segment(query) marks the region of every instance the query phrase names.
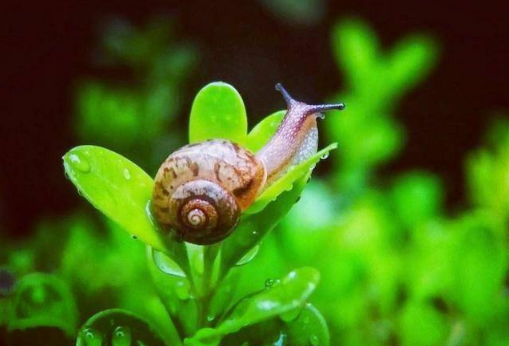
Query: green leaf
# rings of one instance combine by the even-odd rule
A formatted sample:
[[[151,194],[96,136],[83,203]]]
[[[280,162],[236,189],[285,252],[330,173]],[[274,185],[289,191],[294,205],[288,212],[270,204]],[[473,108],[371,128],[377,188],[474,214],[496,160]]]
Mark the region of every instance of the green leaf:
[[[300,195],[307,181],[307,176],[304,176],[295,183],[290,191],[286,191],[279,195],[276,200],[268,204],[266,208],[256,215],[243,215],[235,231],[229,237],[224,240],[221,255],[221,269],[222,275],[225,275],[231,267],[235,265],[244,255],[260,242],[265,235],[272,230],[289,211]]]
[[[427,304],[419,302],[409,302],[404,308],[401,314],[400,321],[400,334],[402,345],[409,346],[423,346],[442,345],[446,344],[447,337],[450,333],[450,329],[446,317],[437,311],[431,306]]]
[[[444,197],[443,189],[441,183],[437,177],[429,173],[423,172],[411,172],[398,177],[391,192],[391,196],[398,216],[408,228],[412,228],[423,222],[431,219],[439,214],[442,209]]]
[[[95,207],[124,228],[130,233],[159,251],[164,251],[165,247],[160,235],[147,212],[151,198],[153,186],[153,180],[137,165],[120,155],[104,148],[93,146],[80,146],[71,150],[63,157],[65,170],[68,177],[76,186],[79,192]]]
[[[95,207],[130,233],[153,248],[169,255],[181,266],[183,270],[187,270],[186,250],[184,244],[173,241],[168,237],[163,238],[151,216],[150,209],[150,203],[154,181],[138,166],[124,157],[112,151],[96,146],[80,146],[71,150],[63,157],[66,174],[75,185],[80,193]]]
[[[427,75],[436,62],[438,54],[438,48],[434,40],[424,35],[413,35],[399,42],[393,49],[389,56],[387,61],[388,67],[386,74],[388,78],[387,82],[395,92],[406,90],[418,83]]]
[[[275,133],[286,113],[286,110],[281,110],[270,115],[266,117],[255,126],[248,135],[247,140],[247,148],[253,152],[256,152],[262,148]]]
[[[328,346],[330,343],[330,336],[328,327],[324,317],[322,315],[313,305],[308,303],[298,315],[296,319],[287,322],[286,331],[287,339],[289,345],[302,346],[315,345]]]
[[[42,327],[55,327],[61,329],[69,336],[74,335],[77,325],[78,313],[76,305],[70,289],[66,283],[57,277],[53,275],[38,273],[33,273],[24,277],[17,283],[12,303],[11,315],[8,322],[8,330],[21,330],[29,328]]]
[[[244,212],[247,214],[253,214],[258,213],[264,209],[268,204],[276,199],[282,192],[290,190],[295,182],[300,178],[305,175],[318,163],[320,159],[326,157],[332,149],[337,148],[337,144],[333,143],[315,154],[306,160],[290,168],[286,174],[271,185],[257,197],[256,202]]]
[[[454,282],[450,293],[460,310],[464,312],[472,322],[482,325],[490,322],[498,304],[497,300],[504,288],[505,274],[509,264],[507,255],[505,227],[496,216],[482,212],[472,212],[459,220],[456,225],[457,229],[452,257],[449,262],[453,264],[454,274],[453,278]]]
[[[125,147],[134,143],[143,133],[147,124],[142,125],[143,121],[140,97],[131,91],[120,89],[114,89],[106,87],[96,82],[87,82],[80,85],[77,94],[77,108],[76,131],[82,139],[98,141],[119,147]],[[108,129],[116,129],[112,132]],[[122,136],[117,135],[122,132]]]
[[[247,120],[245,107],[241,96],[235,88],[227,83],[219,82],[215,82],[207,85],[199,91],[194,100],[191,111],[189,129],[189,143],[200,142],[211,139],[228,139],[240,145],[245,146],[247,135]]]
[[[248,326],[261,322],[303,306],[306,301],[314,290],[319,280],[319,274],[317,270],[309,267],[303,267],[293,271],[272,286],[260,292],[247,297],[238,302],[234,307],[228,317],[220,323],[215,329],[209,328],[201,330],[192,338],[186,341],[185,345],[199,345],[199,342],[213,344],[220,341],[222,336],[236,332],[242,328]]]
[[[176,338],[172,340],[166,340],[166,343],[158,332],[146,321],[140,317],[130,312],[119,309],[110,309],[98,313],[90,318],[82,327],[78,334],[76,346],[99,346],[104,345],[121,346],[138,345],[163,346],[166,344],[177,345],[181,345],[180,340]]]
[[[332,36],[332,42],[336,59],[342,66],[342,69],[345,73],[351,85],[357,89],[365,88],[374,77],[380,60],[378,52],[378,40],[374,32],[367,24],[360,20],[356,19],[350,19],[337,24],[334,28]]]

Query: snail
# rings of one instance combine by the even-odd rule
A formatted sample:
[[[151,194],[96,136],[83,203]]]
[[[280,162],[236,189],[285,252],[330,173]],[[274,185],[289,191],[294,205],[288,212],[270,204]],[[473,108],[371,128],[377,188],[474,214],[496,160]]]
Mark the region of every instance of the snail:
[[[257,153],[253,153],[233,142],[222,139],[215,139],[187,145],[172,153],[163,163],[156,174],[152,202],[153,214],[160,225],[166,230],[174,230],[178,238],[188,242],[203,245],[216,243],[227,237],[235,228],[242,212],[250,206],[261,192],[281,176],[291,166],[297,164],[317,152],[318,134],[316,119],[322,111],[337,109],[341,111],[345,107],[343,103],[324,105],[309,105],[293,99],[280,83],[275,88],[282,93],[287,105],[287,112],[275,134]]]

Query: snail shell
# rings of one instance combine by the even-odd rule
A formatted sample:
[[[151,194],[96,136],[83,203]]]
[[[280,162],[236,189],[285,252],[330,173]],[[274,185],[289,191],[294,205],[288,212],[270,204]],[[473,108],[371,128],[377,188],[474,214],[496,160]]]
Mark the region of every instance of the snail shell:
[[[169,156],[161,166],[155,178],[152,205],[154,215],[163,228],[174,230],[180,238],[188,242],[202,245],[215,243],[227,237],[237,225],[241,212],[250,206],[261,191],[281,176],[289,167],[306,159],[316,152],[318,141],[318,131],[316,125],[316,119],[322,111],[344,108],[344,104],[322,105],[310,105],[294,100],[279,83],[275,88],[281,92],[286,101],[288,110],[276,133],[256,155],[232,142],[219,139],[184,146]]]
[[[153,211],[156,218],[163,227],[175,229],[180,237],[186,241],[198,244],[210,244],[218,241],[229,235],[238,222],[241,212],[247,208],[254,200],[263,186],[266,178],[266,172],[263,163],[247,150],[227,140],[211,140],[205,142],[187,145],[170,155],[161,166],[155,178],[156,184],[153,195]]]

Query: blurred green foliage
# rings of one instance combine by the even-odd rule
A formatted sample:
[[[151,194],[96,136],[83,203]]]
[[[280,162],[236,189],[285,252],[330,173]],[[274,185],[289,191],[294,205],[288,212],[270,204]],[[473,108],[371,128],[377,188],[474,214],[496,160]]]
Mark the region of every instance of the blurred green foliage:
[[[167,129],[176,126],[177,115],[180,111],[184,86],[193,72],[198,60],[197,49],[192,44],[178,42],[175,36],[175,29],[173,23],[167,19],[162,18],[149,21],[143,28],[135,27],[129,23],[120,20],[112,21],[103,34],[101,42],[101,57],[105,67],[115,67],[124,73],[118,82],[89,79],[81,82],[76,93],[76,112],[75,131],[82,142],[102,145],[130,155],[132,159],[152,168],[158,167],[160,153],[166,153],[169,147],[176,147],[185,140],[176,130],[168,134]]]
[[[230,253],[211,264],[232,269],[210,305],[210,321],[218,327],[201,329],[187,344],[215,344],[221,335],[223,345],[238,345],[241,339],[252,345],[326,345],[330,336],[332,345],[509,345],[509,303],[506,285],[508,261],[507,217],[509,210],[509,120],[498,119],[488,131],[485,144],[466,157],[465,170],[469,198],[462,211],[452,214],[445,209],[445,186],[439,177],[420,169],[381,179],[378,169],[396,157],[405,143],[404,127],[396,118],[398,102],[428,75],[438,58],[437,42],[424,35],[410,35],[384,53],[374,31],[360,19],[341,20],[332,30],[332,48],[345,81],[345,88],[330,97],[348,104],[347,112],[327,117],[325,128],[327,139],[338,143],[338,150],[332,152],[333,169],[322,179],[292,181],[293,189],[281,196],[289,201],[266,206],[257,217],[249,219],[227,240]],[[152,252],[144,244],[125,235],[124,230],[87,209],[58,220],[43,221],[32,239],[21,242],[1,241],[0,249],[0,336],[13,344],[29,344],[42,336],[67,345],[77,334],[81,345],[100,345],[103,337],[115,345],[128,345],[133,340],[163,340],[167,344],[181,344],[180,334],[191,335],[199,329],[199,309],[185,277],[164,274],[173,270],[171,262],[155,265]],[[196,62],[196,51],[190,46],[176,44],[170,23],[158,20],[140,30],[120,21],[104,33],[102,44],[107,64],[128,67],[133,73],[133,82],[126,86],[87,80],[77,88],[76,132],[81,141],[104,145],[127,156],[150,170],[185,139],[175,123],[182,89]],[[236,124],[247,134],[238,140],[257,151],[282,119],[280,111],[267,118],[248,134],[246,123]],[[301,199],[273,232],[249,243],[247,236],[255,227],[263,230],[274,225],[302,191]],[[214,248],[201,253],[189,246],[190,257],[214,258]],[[319,284],[303,309],[294,309],[310,296],[303,283]],[[258,307],[274,300],[279,304],[269,315]],[[241,266],[233,266],[251,248],[252,260]],[[191,263],[187,270],[201,272],[204,268]],[[129,219],[115,221],[129,230]],[[202,132],[192,132],[190,138],[203,139]],[[295,276],[304,276],[306,280],[291,282]],[[244,106],[236,103],[234,113]]]

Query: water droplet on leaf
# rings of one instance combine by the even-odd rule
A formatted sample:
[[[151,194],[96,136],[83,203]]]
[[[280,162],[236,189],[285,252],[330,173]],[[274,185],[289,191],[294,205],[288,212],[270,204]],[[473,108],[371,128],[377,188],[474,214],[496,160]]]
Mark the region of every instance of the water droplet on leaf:
[[[126,180],[130,180],[131,179],[131,175],[130,171],[126,168],[124,168],[123,171],[123,175]]]
[[[269,289],[270,288],[271,288],[276,285],[280,283],[280,280],[278,279],[274,279],[270,278],[265,281],[265,288]]]
[[[311,344],[311,345],[316,346],[320,345],[319,344],[319,339],[317,335],[313,334],[312,337],[311,335],[309,340]]]
[[[87,159],[80,154],[76,153],[72,153],[68,155],[68,161],[72,168],[82,173],[87,173],[89,172],[91,168],[89,163]]]
[[[321,157],[322,160],[323,158],[323,160],[328,158],[329,156],[329,152],[325,152]]]
[[[119,326],[117,327],[116,327],[112,335],[112,346],[130,346],[131,344],[131,331],[129,327],[123,326]]]
[[[254,247],[245,254],[236,264],[236,266],[240,266],[248,263],[252,260],[254,259],[254,258],[257,254],[259,250],[259,246],[257,245]]]
[[[155,265],[163,272],[170,275],[180,277],[186,277],[185,273],[182,270],[172,259],[160,252],[152,249],[152,254]]]
[[[86,328],[80,332],[78,339],[79,340],[78,344],[82,345],[91,346],[101,346],[102,344],[102,337],[100,333],[94,329],[90,328]]]

